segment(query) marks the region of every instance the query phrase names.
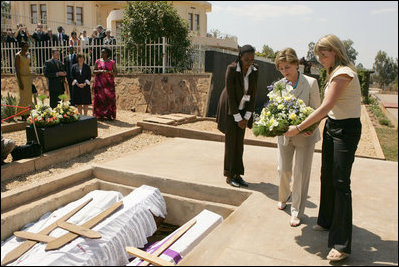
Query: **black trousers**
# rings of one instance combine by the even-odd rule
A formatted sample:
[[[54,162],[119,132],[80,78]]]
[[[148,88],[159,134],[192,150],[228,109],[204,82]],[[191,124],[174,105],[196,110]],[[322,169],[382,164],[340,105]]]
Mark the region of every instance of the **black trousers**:
[[[241,129],[235,121],[233,116],[229,116],[226,120],[225,143],[224,168],[224,176],[232,177],[235,175],[243,175],[244,173],[243,157],[245,129]]]
[[[356,150],[360,139],[362,126],[359,118],[339,120],[335,120],[328,118],[325,125],[323,133],[322,156],[320,205],[317,223],[323,227],[329,229],[328,248],[334,248],[340,252],[351,253],[352,227],[352,202],[350,184],[350,176]]]

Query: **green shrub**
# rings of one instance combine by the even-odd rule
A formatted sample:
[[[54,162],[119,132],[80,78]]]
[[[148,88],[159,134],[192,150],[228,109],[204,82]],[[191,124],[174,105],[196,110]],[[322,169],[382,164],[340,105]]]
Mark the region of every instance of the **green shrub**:
[[[1,118],[2,120],[18,113],[18,111],[16,107],[11,107],[1,106]],[[6,97],[1,96],[1,104],[16,106],[17,104],[17,98],[14,96],[13,96],[8,92]],[[8,122],[15,121],[14,118],[9,118],[11,119],[5,120]]]
[[[381,118],[380,120],[379,118],[379,122],[382,126],[383,125],[390,127],[394,127],[393,126],[389,120],[385,118]]]

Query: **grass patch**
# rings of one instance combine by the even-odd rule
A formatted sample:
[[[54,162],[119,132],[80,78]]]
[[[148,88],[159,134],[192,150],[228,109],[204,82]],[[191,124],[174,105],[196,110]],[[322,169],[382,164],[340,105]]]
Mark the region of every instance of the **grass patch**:
[[[387,160],[394,161],[398,162],[398,134],[397,130],[385,127],[376,127],[375,129],[381,145],[384,154]]]
[[[389,119],[385,115],[382,111],[378,103],[378,100],[373,97],[369,97],[369,105],[366,106],[368,111],[369,111],[370,117],[373,122],[380,144],[386,159],[392,161],[398,161],[398,131],[394,127]]]

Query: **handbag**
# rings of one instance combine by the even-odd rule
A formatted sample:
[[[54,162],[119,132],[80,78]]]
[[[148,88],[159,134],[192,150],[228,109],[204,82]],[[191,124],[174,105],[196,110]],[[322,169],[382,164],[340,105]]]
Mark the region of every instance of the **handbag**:
[[[29,141],[24,145],[20,146],[16,146],[12,151],[11,153],[13,160],[14,161],[22,159],[40,156],[42,153],[42,149],[40,144],[39,144],[35,141]]]
[[[42,155],[42,147],[39,140],[36,127],[34,122],[33,120],[33,125],[37,141],[28,141],[25,145],[21,146],[16,146],[11,153],[13,160],[14,161],[22,159],[40,156]]]

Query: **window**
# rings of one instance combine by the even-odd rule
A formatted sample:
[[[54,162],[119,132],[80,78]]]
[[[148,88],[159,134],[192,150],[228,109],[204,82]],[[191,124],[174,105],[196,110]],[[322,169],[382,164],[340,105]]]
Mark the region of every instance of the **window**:
[[[81,7],[76,7],[76,24],[79,25],[83,25],[83,8]]]
[[[43,24],[47,24],[47,11],[46,4],[40,4],[40,9],[41,23]]]
[[[72,6],[67,6],[67,23],[69,24],[73,24],[74,20],[74,7]]]
[[[193,29],[193,13],[188,13],[189,17],[188,15],[189,29],[190,30],[192,31]]]
[[[200,27],[199,22],[199,14],[195,14],[195,31],[199,31]]]
[[[31,4],[31,23],[33,24],[37,24],[37,5],[35,4]]]

